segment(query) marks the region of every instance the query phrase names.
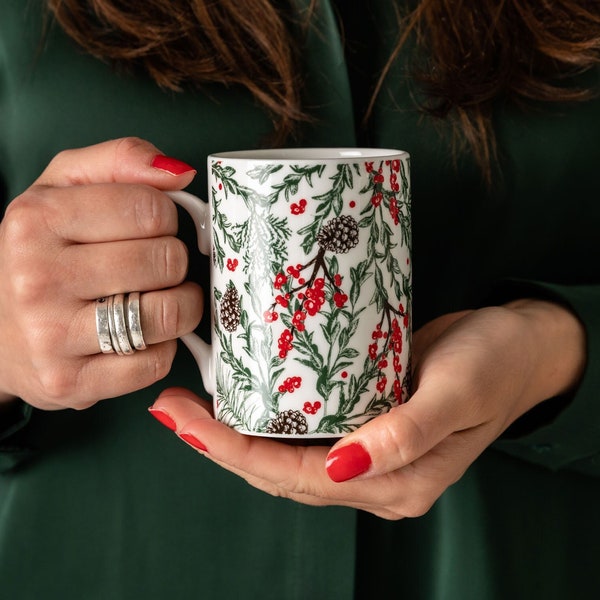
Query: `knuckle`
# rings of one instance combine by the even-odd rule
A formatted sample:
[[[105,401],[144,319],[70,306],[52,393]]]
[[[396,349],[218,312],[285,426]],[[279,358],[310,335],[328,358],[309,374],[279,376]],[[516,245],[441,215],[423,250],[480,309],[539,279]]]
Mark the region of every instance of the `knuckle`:
[[[45,266],[38,263],[39,264],[30,264],[23,266],[9,278],[9,283],[11,291],[15,304],[23,308],[33,306],[46,300],[48,295],[48,291],[51,287],[51,273]]]
[[[7,243],[13,248],[21,249],[26,244],[30,244],[37,234],[40,226],[39,216],[41,203],[41,190],[34,187],[16,198],[8,205],[2,223],[3,235]]]
[[[2,224],[2,252],[5,272],[4,276],[6,288],[20,305],[27,305],[47,297],[58,268],[55,260],[58,250],[57,241],[53,236],[49,223],[53,217],[53,206],[47,199],[42,186],[34,186],[18,197],[8,206]]]
[[[190,287],[192,289],[191,300],[186,298],[186,303],[182,305],[182,316],[187,316],[187,321],[186,325],[188,330],[191,331],[197,327],[201,321],[204,310],[204,295],[202,289],[197,284],[191,284]],[[182,329],[181,333],[187,333]]]
[[[18,206],[3,225],[3,240],[7,247],[3,249],[4,275],[4,284],[6,292],[10,294],[16,306],[29,306],[47,297],[51,286],[51,280],[53,276],[53,270],[48,266],[48,252],[40,252],[39,243],[39,227],[23,212],[23,219],[19,218],[22,211]]]
[[[134,136],[129,136],[115,140],[114,153],[114,162],[113,173],[118,174],[123,173],[131,163],[132,156],[144,154],[147,150],[151,148],[151,144],[141,138]]]
[[[188,267],[188,252],[184,243],[179,239],[172,237],[168,237],[161,240],[154,245],[155,251],[153,262],[157,269],[159,278],[164,278],[166,283],[173,285],[181,283],[184,279],[186,275]]]
[[[148,360],[152,362],[149,365],[148,373],[151,373],[153,381],[151,383],[157,382],[165,378],[170,372],[176,349],[176,341],[172,341],[169,343],[162,343],[151,355],[149,354]]]
[[[50,161],[46,169],[47,172],[61,172],[65,164],[70,164],[72,155],[77,151],[71,149],[64,149],[56,154]]]
[[[170,372],[177,345],[175,340],[154,344],[142,352],[136,354],[136,360],[129,377],[127,389],[120,390],[120,393],[130,392],[145,388],[154,384],[165,378]]]
[[[425,444],[425,435],[420,425],[404,413],[398,418],[399,412],[398,407],[393,409],[381,418],[381,427],[380,440],[382,447],[386,448],[387,453],[395,454],[403,465],[411,463],[414,459],[420,455]]]
[[[409,518],[417,518],[425,515],[430,510],[436,500],[425,497],[420,498],[414,498],[406,501],[402,508],[402,515]]]
[[[179,336],[181,329],[182,310],[177,295],[166,293],[162,299],[158,327],[160,334],[163,339],[174,339]]]
[[[310,472],[312,467],[307,454],[302,448],[297,448],[294,461],[290,463],[289,468],[285,474],[285,477],[276,482],[279,495],[288,498],[294,498],[301,497],[304,502],[316,505],[326,505],[332,503],[326,488],[328,482],[313,478],[307,478],[304,474]]]
[[[176,216],[176,211],[171,202],[167,202],[162,194],[149,186],[139,186],[134,199],[133,209],[135,222],[138,229],[145,237],[153,237],[168,234],[175,234],[177,229]]]
[[[77,377],[75,372],[70,369],[64,368],[64,365],[48,367],[39,372],[39,382],[41,393],[46,400],[54,404],[61,405],[67,404],[77,390]]]
[[[50,161],[44,172],[40,178],[46,185],[54,185],[64,183],[65,178],[71,185],[78,185],[90,183],[89,177],[84,164],[78,156],[80,149],[64,149],[55,155]]]
[[[119,165],[119,163],[131,154],[141,148],[145,148],[149,146],[149,143],[137,136],[126,136],[115,140],[115,159]]]

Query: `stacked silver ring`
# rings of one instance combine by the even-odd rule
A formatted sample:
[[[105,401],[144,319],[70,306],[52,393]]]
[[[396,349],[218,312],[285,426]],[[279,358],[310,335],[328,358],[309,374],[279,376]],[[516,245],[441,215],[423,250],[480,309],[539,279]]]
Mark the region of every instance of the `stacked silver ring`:
[[[97,299],[96,304],[96,326],[99,345],[102,353],[110,353],[114,352],[119,355],[131,355],[137,350],[144,350],[146,346],[141,328],[140,309],[140,292],[132,292],[128,294],[119,294]]]

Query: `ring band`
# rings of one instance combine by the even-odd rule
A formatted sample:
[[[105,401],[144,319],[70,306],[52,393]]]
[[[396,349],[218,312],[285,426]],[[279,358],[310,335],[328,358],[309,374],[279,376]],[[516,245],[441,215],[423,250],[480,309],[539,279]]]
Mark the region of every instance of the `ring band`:
[[[115,353],[119,355],[129,355],[138,350],[143,350],[147,348],[141,328],[140,305],[140,292],[133,292],[126,295],[121,293],[97,299],[96,304],[96,328],[99,347],[102,353]]]
[[[135,350],[143,350],[147,347],[145,343],[141,327],[140,302],[140,292],[131,292],[127,298],[126,323],[129,336],[129,341]]]
[[[119,355],[124,355],[118,342],[115,324],[114,315],[114,295],[108,297],[108,306],[109,324],[109,328],[111,339],[111,344],[114,351]]]
[[[109,327],[108,298],[99,298],[96,303],[96,324],[98,340],[101,352],[104,353],[111,353],[114,351]]]
[[[125,319],[125,313],[124,306],[125,298],[124,294],[117,294],[113,296],[113,309],[112,313],[117,343],[120,349],[122,354],[127,355],[131,354],[135,351],[130,342],[127,330],[127,325]]]

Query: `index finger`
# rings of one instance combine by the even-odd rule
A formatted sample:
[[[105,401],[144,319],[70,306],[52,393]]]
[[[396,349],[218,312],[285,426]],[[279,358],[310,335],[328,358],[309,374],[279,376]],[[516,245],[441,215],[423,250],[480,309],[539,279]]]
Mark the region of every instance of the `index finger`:
[[[22,207],[24,213],[18,218],[21,223],[27,223],[32,219],[46,227],[59,238],[75,243],[93,243],[150,238],[176,235],[178,227],[177,209],[171,199],[161,191],[147,185],[113,184],[93,184],[93,185],[52,188],[36,186],[33,194],[26,192],[9,207],[12,212]],[[28,210],[33,203],[35,210]]]
[[[152,144],[139,138],[130,137],[109,141],[83,148],[65,150],[56,155],[34,184],[56,187],[100,183],[132,183],[147,184],[159,189],[168,190],[182,189],[192,181],[196,172],[194,168],[181,161],[166,157]]]

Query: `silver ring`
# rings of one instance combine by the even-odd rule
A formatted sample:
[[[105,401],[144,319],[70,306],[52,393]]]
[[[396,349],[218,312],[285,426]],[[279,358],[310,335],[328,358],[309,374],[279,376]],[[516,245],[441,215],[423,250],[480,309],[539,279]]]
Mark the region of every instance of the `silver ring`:
[[[118,355],[131,355],[137,350],[143,350],[147,347],[142,333],[140,313],[140,292],[133,292],[126,295],[121,293],[97,299],[96,304],[96,326],[99,346],[102,353],[110,353],[114,352]]]
[[[108,298],[99,298],[96,302],[96,326],[99,346],[102,353],[110,353],[114,352],[109,326]]]
[[[115,324],[114,315],[114,295],[107,298],[108,304],[109,328],[111,340],[111,344],[115,352],[119,355],[124,355],[118,342]]]
[[[113,301],[112,314],[115,334],[116,344],[120,349],[122,354],[126,355],[133,354],[135,351],[129,340],[129,338],[125,316],[125,311],[124,306],[125,298],[124,294],[117,294],[112,297]]]
[[[135,350],[143,350],[147,348],[143,335],[141,326],[140,305],[140,292],[131,292],[127,298],[126,321],[127,330],[129,335],[129,341]]]

